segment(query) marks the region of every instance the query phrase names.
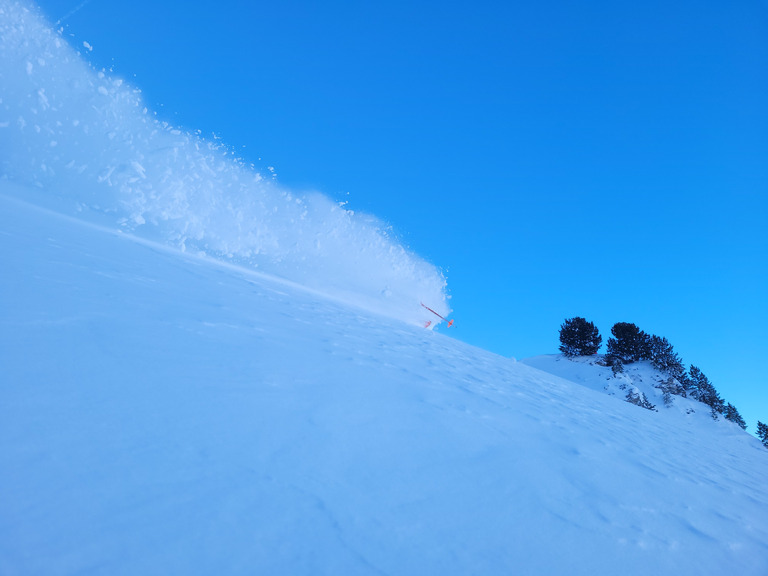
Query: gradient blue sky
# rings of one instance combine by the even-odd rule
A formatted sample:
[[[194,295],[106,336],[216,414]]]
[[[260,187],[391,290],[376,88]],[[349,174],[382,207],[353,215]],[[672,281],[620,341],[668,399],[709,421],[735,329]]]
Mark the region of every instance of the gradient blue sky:
[[[557,351],[559,325],[577,314],[595,322],[606,340],[614,322],[631,321],[647,332],[667,337],[687,364],[697,364],[754,429],[758,419],[768,422],[768,304],[768,4],[762,0],[649,2],[395,2],[222,0],[214,4],[165,0],[42,0],[43,11],[95,66],[110,68],[142,90],[149,108],[176,125],[220,138],[258,168],[273,166],[281,183],[296,190],[315,189],[388,221],[409,247],[446,271],[456,320],[451,336],[517,359]]]

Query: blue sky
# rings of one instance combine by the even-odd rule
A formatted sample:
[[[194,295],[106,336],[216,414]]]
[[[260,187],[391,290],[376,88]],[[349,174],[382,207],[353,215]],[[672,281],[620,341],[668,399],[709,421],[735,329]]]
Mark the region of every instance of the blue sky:
[[[595,322],[606,340],[614,322],[631,321],[647,332],[667,337],[686,363],[699,366],[727,400],[736,405],[753,431],[757,420],[768,421],[768,383],[763,366],[768,354],[768,105],[768,6],[763,2],[535,2],[269,2],[224,0],[213,5],[175,1],[43,0],[40,7],[72,40],[96,66],[110,68],[142,90],[148,106],[173,124],[219,137],[258,168],[274,167],[280,183],[296,190],[317,190],[388,221],[406,245],[446,271],[456,320],[452,336],[517,359],[557,351],[559,326],[566,317],[583,316]]]

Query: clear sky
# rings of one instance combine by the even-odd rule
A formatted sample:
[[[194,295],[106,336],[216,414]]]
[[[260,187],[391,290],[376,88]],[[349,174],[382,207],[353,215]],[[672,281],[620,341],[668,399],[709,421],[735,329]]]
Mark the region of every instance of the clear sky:
[[[648,2],[399,2],[221,0],[215,3],[135,0],[41,0],[42,9],[95,66],[110,68],[142,90],[148,107],[173,124],[219,137],[258,169],[275,168],[279,182],[295,190],[317,190],[390,223],[406,245],[445,271],[456,319],[452,336],[498,353],[519,358],[557,352],[559,326],[566,317],[582,316],[596,323],[606,341],[615,322],[633,322],[647,332],[667,337],[687,365],[696,364],[754,428],[758,419],[768,422],[768,303],[768,6],[763,0]]]

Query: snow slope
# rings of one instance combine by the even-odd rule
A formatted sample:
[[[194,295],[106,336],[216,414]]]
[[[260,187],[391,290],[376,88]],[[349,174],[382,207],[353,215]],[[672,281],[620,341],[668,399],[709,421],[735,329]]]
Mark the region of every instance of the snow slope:
[[[393,319],[345,306],[287,282],[57,215],[11,198],[5,183],[0,186],[0,256],[4,264],[0,328],[0,568],[1,574],[254,574],[689,574],[734,573],[763,576],[768,566],[768,453],[756,439],[728,423],[665,417],[563,379]]]
[[[644,395],[660,414],[674,418],[682,417],[702,423],[712,422],[711,408],[700,402],[679,396],[671,395],[669,403],[665,403],[662,390],[658,387],[669,377],[654,369],[649,360],[626,364],[623,368],[623,372],[615,375],[610,367],[601,364],[602,355],[576,357],[569,359],[559,354],[540,356],[523,360],[525,364],[595,390],[599,390],[624,401],[630,392],[639,396]],[[723,418],[717,418],[726,431],[734,425]]]
[[[114,79],[92,72],[25,2],[0,0],[0,263],[0,574],[356,574],[696,575],[718,573],[763,576],[768,572],[768,451],[736,426],[672,410],[651,412],[547,372],[480,350],[418,327],[418,300],[433,295],[446,308],[441,274],[387,237],[384,229],[321,198],[316,205],[261,178],[200,138],[157,123],[141,109],[137,94]],[[257,240],[262,232],[275,242]]]

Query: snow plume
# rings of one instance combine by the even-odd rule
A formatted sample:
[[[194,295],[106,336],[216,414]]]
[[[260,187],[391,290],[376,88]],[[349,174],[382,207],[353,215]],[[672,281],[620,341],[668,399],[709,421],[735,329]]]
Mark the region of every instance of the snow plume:
[[[0,0],[0,177],[28,187],[27,200],[66,212],[78,211],[79,217],[122,228],[133,234],[279,276],[367,308],[411,322],[423,321],[422,300],[444,316],[449,311],[443,275],[432,265],[417,257],[388,235],[386,226],[372,217],[349,211],[320,194],[298,195],[282,187],[237,160],[223,146],[159,121],[144,105],[139,91],[105,72],[94,71],[68,43],[42,18],[37,7],[22,0]]]

